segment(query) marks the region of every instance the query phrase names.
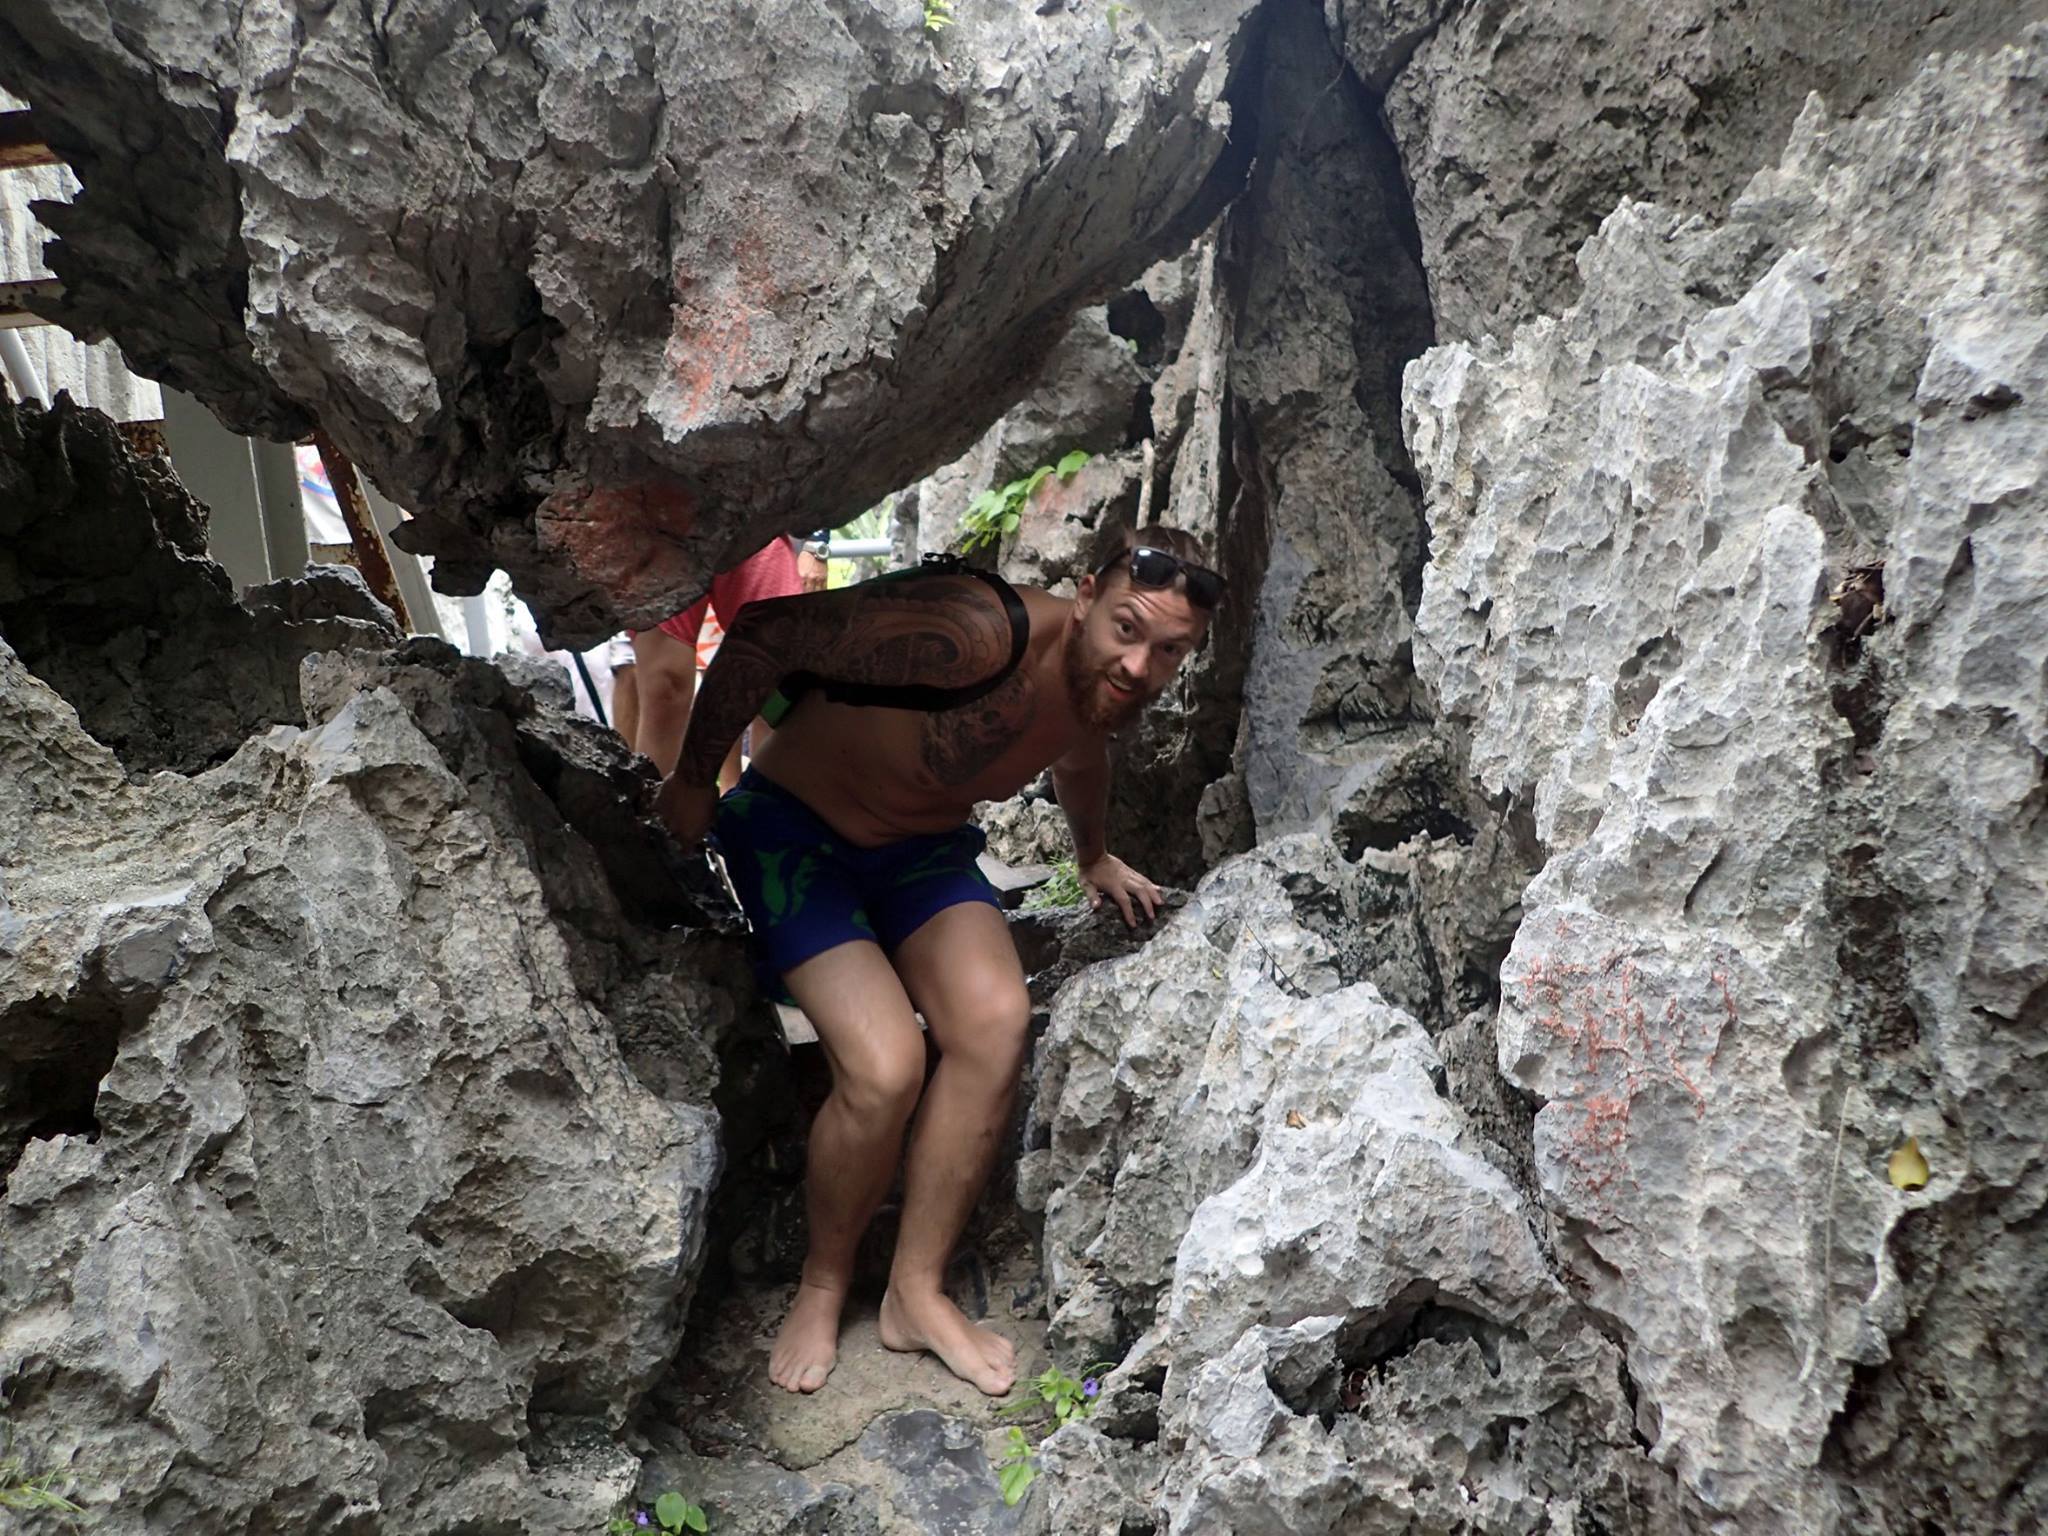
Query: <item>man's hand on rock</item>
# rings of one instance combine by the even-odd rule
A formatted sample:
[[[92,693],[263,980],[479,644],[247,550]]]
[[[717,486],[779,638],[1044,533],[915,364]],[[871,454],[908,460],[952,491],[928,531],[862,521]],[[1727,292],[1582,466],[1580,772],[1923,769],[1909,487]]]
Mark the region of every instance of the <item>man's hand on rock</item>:
[[[1089,894],[1091,906],[1099,910],[1105,895],[1116,903],[1127,925],[1136,927],[1141,909],[1147,922],[1151,921],[1163,900],[1162,892],[1154,883],[1111,854],[1105,855],[1078,870],[1080,880]]]
[[[655,807],[663,822],[682,847],[687,850],[697,847],[709,833],[718,798],[716,785],[693,785],[684,783],[677,774],[671,774],[661,785],[656,798]]]

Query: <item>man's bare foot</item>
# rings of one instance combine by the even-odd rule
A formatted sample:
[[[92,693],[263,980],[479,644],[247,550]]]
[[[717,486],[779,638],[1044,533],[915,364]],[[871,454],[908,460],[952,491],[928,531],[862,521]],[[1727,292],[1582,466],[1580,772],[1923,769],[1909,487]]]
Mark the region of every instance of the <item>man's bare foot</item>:
[[[990,1396],[1003,1396],[1015,1382],[1015,1348],[1007,1338],[972,1323],[942,1292],[906,1293],[892,1284],[881,1304],[878,1330],[883,1345],[896,1351],[928,1351],[935,1354],[951,1371]]]
[[[806,1393],[817,1391],[826,1381],[836,1364],[836,1343],[845,1292],[803,1282],[798,1290],[770,1353],[770,1380],[787,1390]]]

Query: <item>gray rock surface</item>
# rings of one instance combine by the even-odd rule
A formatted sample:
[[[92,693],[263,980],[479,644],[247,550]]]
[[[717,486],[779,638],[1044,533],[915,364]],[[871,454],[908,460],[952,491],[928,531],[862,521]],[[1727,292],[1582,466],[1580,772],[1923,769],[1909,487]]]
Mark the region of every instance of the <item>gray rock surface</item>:
[[[308,652],[390,644],[400,637],[394,620],[350,568],[314,566],[304,578],[252,588],[238,604],[227,574],[205,555],[207,512],[183,488],[164,460],[135,455],[107,417],[60,399],[52,411],[0,402],[0,632],[22,663],[68,699],[89,731],[137,775],[164,768],[192,772],[231,756],[251,734],[274,724],[304,724],[298,666]]]
[[[889,1469],[896,1481],[894,1508],[896,1529],[919,1536],[1009,1536],[1037,1528],[1028,1505],[1006,1506],[995,1493],[995,1472],[985,1447],[984,1427],[972,1422],[952,1419],[929,1409],[889,1416],[879,1421],[862,1436],[858,1449],[862,1459]]]
[[[1385,97],[1386,114],[1406,168],[1438,325],[1445,338],[1471,340],[1570,303],[1580,291],[1575,252],[1620,201],[1640,197],[1686,213],[1717,214],[1777,152],[1809,92],[1819,90],[1842,116],[1883,100],[1933,51],[1980,50],[2012,40],[2027,20],[2048,17],[2043,0],[1897,0],[1875,7],[1844,0],[1796,0],[1761,8],[1718,5],[1706,0],[1511,0],[1459,7],[1432,0],[1328,0],[1354,68]]]
[[[1279,840],[1217,869],[1146,950],[1079,975],[1060,995],[1036,1061],[1036,1115],[1045,1145],[1020,1168],[1020,1196],[1044,1206],[1053,1357],[1065,1362],[1126,1355],[1093,1422],[1061,1432],[1047,1447],[1049,1513],[1057,1528],[1114,1531],[1128,1519],[1172,1533],[1571,1529],[1571,1508],[1622,1529],[1631,1513],[1654,1519],[1672,1508],[1669,1485],[1634,1445],[1618,1351],[1555,1275],[1507,1148],[1488,1140],[1449,1094],[1446,1068],[1415,1016],[1387,999],[1413,995],[1428,1013],[1428,969],[1405,885],[1371,860],[1350,867],[1306,836]],[[1103,1432],[1141,1448],[1108,1450]]]
[[[1547,853],[1504,968],[1498,1065],[1540,1103],[1533,1145],[1565,1272],[1627,1345],[1643,1432],[1701,1510],[1744,1529],[2024,1529],[2043,1520],[2041,1321],[2026,1307],[2007,1318],[1996,1370],[1954,1371],[1981,1343],[1981,1298],[2036,1289],[2048,1158],[2015,1131],[2048,1111],[2040,1034],[2048,924],[2048,827],[2038,815],[2048,730],[2048,549],[2038,505],[2047,461],[2048,308],[2038,231],[2048,210],[2048,32],[2021,49],[1933,63],[1884,107],[1845,123],[1810,102],[1780,166],[1757,176],[1721,223],[1625,204],[1581,254],[1582,302],[1495,345],[1443,347],[1409,370],[1409,437],[1424,479],[1433,543],[1417,625],[1417,664],[1447,715],[1470,726],[1472,769],[1485,789],[1526,796]],[[1886,1157],[1911,1134],[1934,1169],[1924,1191],[1892,1188]]]
[[[1065,815],[1051,797],[1049,779],[1043,779],[1008,801],[985,804],[976,808],[975,819],[988,836],[988,851],[1011,866],[1051,865],[1073,858],[1072,836]]]
[[[1314,1081],[1299,1001],[1375,978],[1382,994],[1430,1009],[1432,980],[1406,879],[1365,865],[1346,865],[1323,841],[1307,835],[1270,844],[1213,872],[1151,942],[1127,958],[1082,970],[1054,999],[1050,1027],[1035,1056],[1033,1106],[1018,1182],[1021,1204],[1044,1212],[1044,1254],[1053,1310],[1051,1347],[1056,1358],[1116,1359],[1156,1320],[1183,1237],[1200,1202],[1244,1173],[1256,1148],[1262,1107],[1297,1070]]]
[[[25,0],[0,20],[0,66],[86,188],[54,221],[67,321],[110,329],[144,368],[216,405],[235,425],[295,433],[317,418],[385,490],[420,515],[403,534],[449,590],[469,590],[502,565],[564,644],[667,615],[773,533],[835,525],[968,447],[1023,389],[1078,307],[1107,297],[1205,226],[1241,179],[1249,145],[1230,143],[1227,89],[1251,4],[1169,0],[1114,28],[1094,8],[986,6],[934,34],[914,2],[780,0],[726,9],[590,0],[501,15],[438,0],[389,16],[353,8],[147,8],[117,20],[88,0]]]
[[[1228,348],[1227,385],[1233,409],[1227,446],[1236,492],[1216,513],[1218,542],[1241,595],[1227,626],[1219,625],[1212,692],[1243,701],[1242,741],[1236,714],[1209,709],[1213,749],[1234,753],[1260,838],[1304,830],[1357,792],[1377,757],[1428,717],[1411,688],[1408,621],[1423,554],[1422,526],[1396,407],[1401,368],[1434,339],[1430,305],[1394,147],[1312,8],[1285,5],[1273,11],[1258,99],[1264,151],[1247,190],[1222,229],[1219,262],[1236,276],[1233,311],[1215,335]],[[1224,493],[1220,471],[1177,483],[1170,517],[1189,521],[1191,495]]]
[[[594,857],[510,747],[519,695],[490,706],[431,666],[320,657],[308,662],[309,728],[275,727],[206,773],[133,782],[62,701],[0,646],[0,950],[0,1371],[16,1453],[69,1481],[102,1530],[474,1531],[479,1509],[507,1533],[588,1533],[631,1488],[638,1466],[612,1440],[674,1352],[720,1157],[705,1045],[695,1091],[659,1097],[634,1076],[618,1039],[637,1010],[660,1006],[680,1023],[732,1011],[676,948],[632,928]]]
[[[959,458],[933,472],[904,493],[917,525],[918,552],[967,551],[979,562],[995,565],[1011,581],[1071,592],[1106,516],[1130,522],[1138,499],[1137,456],[1124,453],[1152,384],[1129,341],[1111,331],[1104,308],[1083,310],[1047,358],[1029,391]],[[1048,478],[1023,508],[1019,530],[998,542],[970,544],[964,517],[972,498],[1058,462],[1074,449],[1091,455],[1091,462],[1070,476]]]

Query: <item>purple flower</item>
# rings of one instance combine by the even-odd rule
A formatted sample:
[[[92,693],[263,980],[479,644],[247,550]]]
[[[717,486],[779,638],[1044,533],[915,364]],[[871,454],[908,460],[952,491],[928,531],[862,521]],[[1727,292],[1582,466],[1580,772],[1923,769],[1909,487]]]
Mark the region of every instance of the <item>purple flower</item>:
[[[635,1519],[636,1526],[644,1527],[650,1526],[651,1522],[650,1517],[645,1509],[636,1512]]]
[[[1082,1387],[1082,1395],[1084,1399],[1093,1399],[1099,1394],[1100,1384],[1097,1379],[1091,1377],[1084,1380]]]

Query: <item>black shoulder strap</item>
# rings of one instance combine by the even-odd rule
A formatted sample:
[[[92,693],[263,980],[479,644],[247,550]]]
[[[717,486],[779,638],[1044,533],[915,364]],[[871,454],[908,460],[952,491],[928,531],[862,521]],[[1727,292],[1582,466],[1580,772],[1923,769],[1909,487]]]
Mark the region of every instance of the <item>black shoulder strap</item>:
[[[927,555],[921,565],[878,578],[882,582],[933,574],[972,574],[990,585],[1001,599],[1011,626],[1011,649],[1007,661],[992,676],[978,683],[957,687],[922,685],[878,685],[833,681],[808,672],[788,674],[783,681],[779,692],[792,703],[804,693],[815,690],[836,703],[938,712],[977,701],[1001,686],[1017,670],[1028,648],[1030,626],[1027,608],[1014,587],[998,574],[968,564],[955,555]]]

